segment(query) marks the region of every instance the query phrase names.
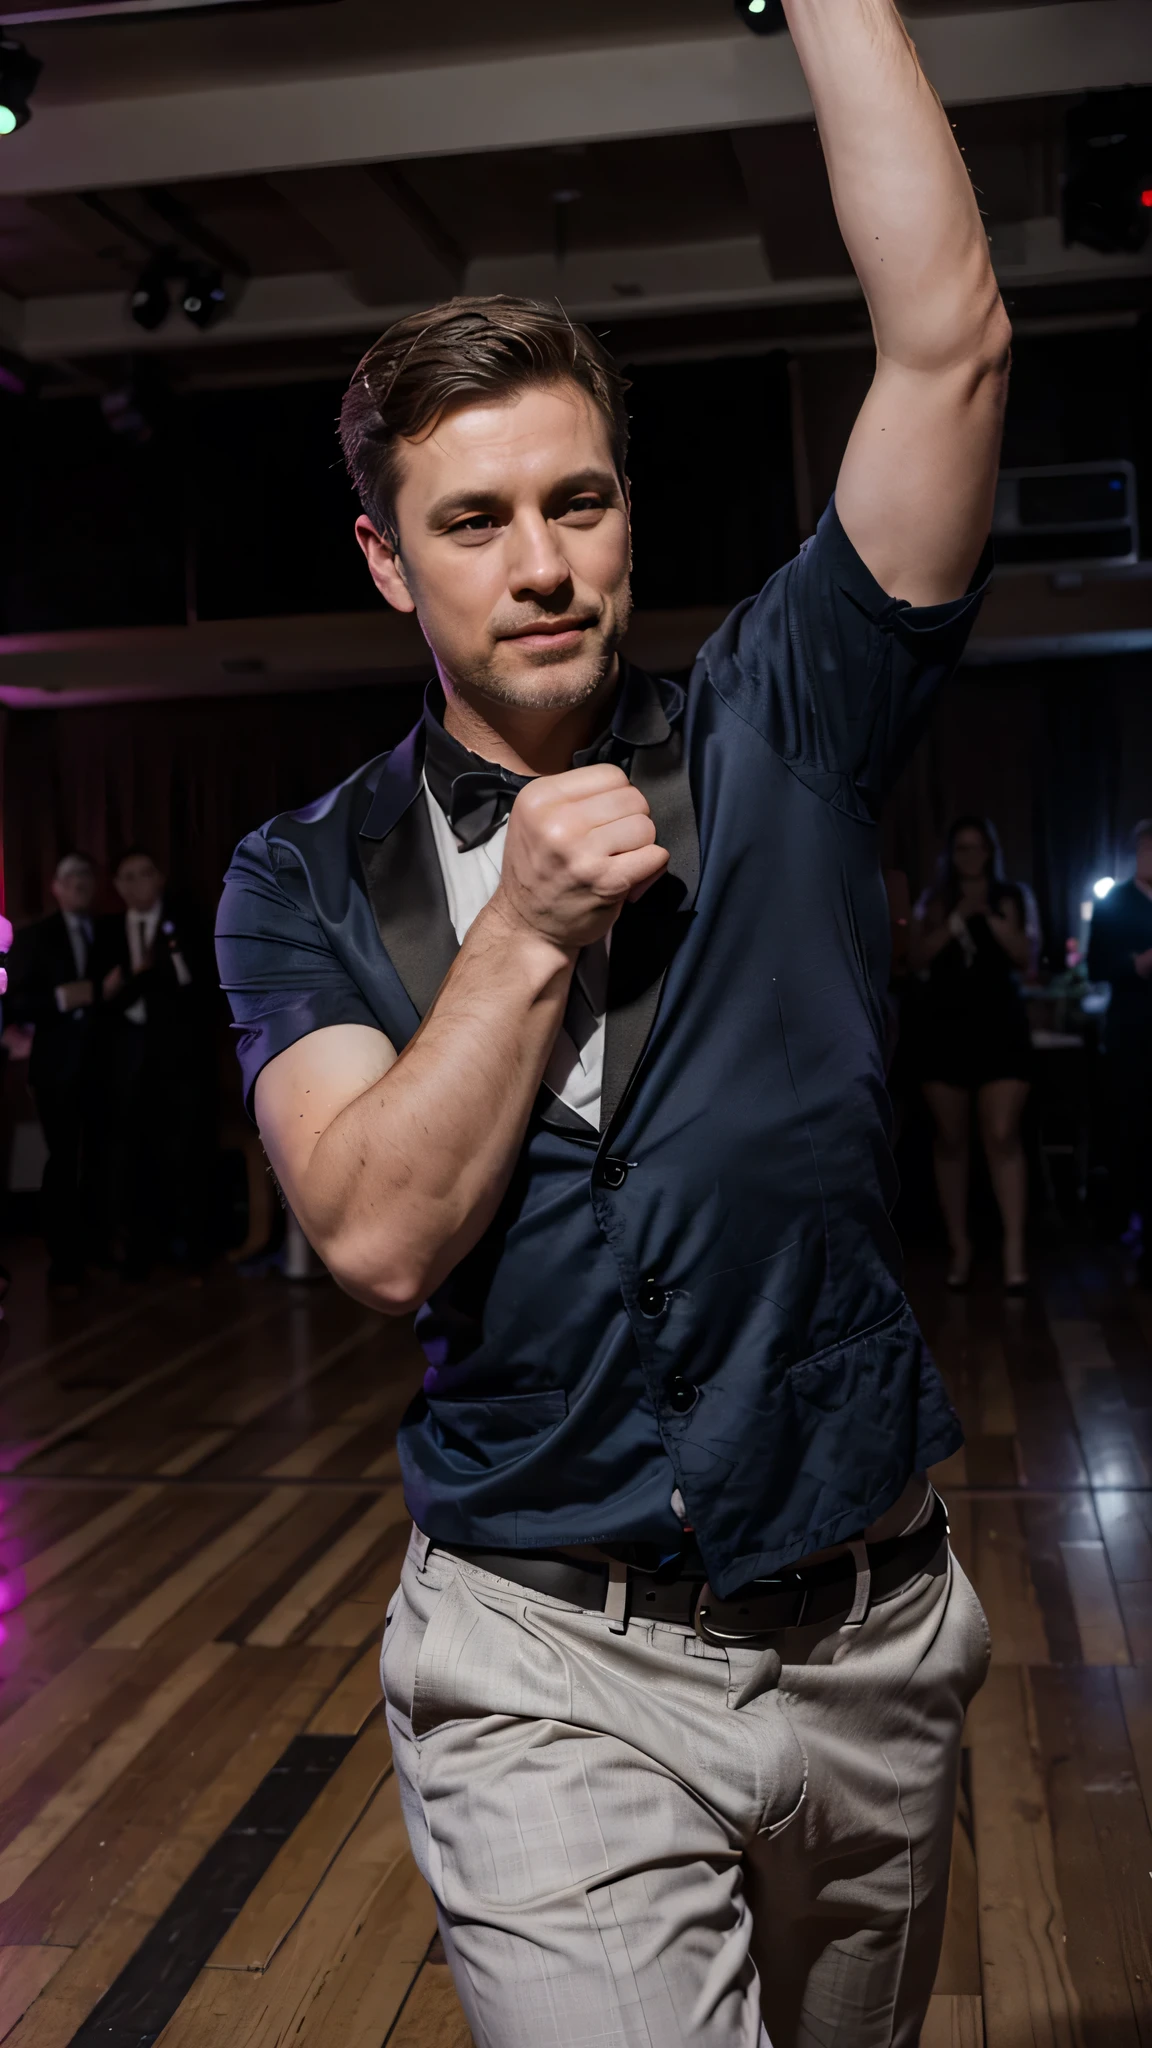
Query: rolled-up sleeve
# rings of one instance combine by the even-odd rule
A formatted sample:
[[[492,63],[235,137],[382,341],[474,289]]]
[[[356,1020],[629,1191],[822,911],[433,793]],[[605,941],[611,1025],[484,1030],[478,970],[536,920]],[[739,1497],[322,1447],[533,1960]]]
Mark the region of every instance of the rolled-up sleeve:
[[[874,808],[920,737],[937,691],[959,662],[991,574],[991,551],[986,551],[966,595],[952,602],[920,609],[883,592],[842,528],[833,501],[825,511],[815,536],[755,597],[736,610],[701,652],[714,685],[786,760],[813,779],[827,776],[830,797],[838,781],[849,779]]]
[[[293,852],[257,831],[240,842],[227,874],[216,925],[216,950],[221,983],[232,1009],[248,1115],[258,1074],[269,1061],[303,1037],[325,1026],[352,1023],[382,1028],[362,990],[337,957],[317,917],[304,871]]]

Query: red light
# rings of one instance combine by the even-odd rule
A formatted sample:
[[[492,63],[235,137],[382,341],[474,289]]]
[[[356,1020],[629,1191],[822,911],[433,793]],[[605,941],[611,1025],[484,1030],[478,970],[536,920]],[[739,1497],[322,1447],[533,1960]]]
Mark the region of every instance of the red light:
[[[1141,203],[1144,208],[1152,210],[1152,189],[1144,189],[1141,194]]]

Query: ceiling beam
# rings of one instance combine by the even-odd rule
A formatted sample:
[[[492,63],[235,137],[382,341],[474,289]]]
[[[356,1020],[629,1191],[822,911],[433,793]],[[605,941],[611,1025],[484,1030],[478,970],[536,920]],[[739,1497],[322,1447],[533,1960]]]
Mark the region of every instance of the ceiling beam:
[[[74,104],[38,103],[33,121],[0,145],[0,192],[8,194],[164,184],[172,181],[636,135],[731,128],[800,120],[812,109],[798,61],[788,38],[752,38],[738,29],[711,37],[645,42],[610,49],[578,48],[360,73],[345,77],[312,77]],[[916,35],[929,76],[950,105],[1152,81],[1152,9],[1145,0],[1063,0],[1042,10],[1026,5],[973,13],[968,6],[920,21]]]
[[[551,252],[475,259],[461,281],[470,293],[508,292],[548,300],[558,297],[574,317],[592,321],[618,321],[624,314],[666,315],[680,312],[777,305],[810,305],[856,298],[860,289],[850,269],[819,276],[782,279],[771,275],[759,237],[747,235],[709,242],[573,252],[560,264]],[[111,352],[203,351],[207,362],[216,347],[297,337],[380,332],[390,321],[429,304],[444,289],[439,285],[411,296],[365,304],[345,271],[253,278],[245,284],[228,319],[202,333],[175,313],[154,333],[145,333],[130,322],[125,293],[101,292],[31,300],[0,307],[1,338],[31,360],[71,359]],[[1083,248],[1064,248],[1057,219],[1050,217],[1018,224],[991,248],[1004,289],[1103,281],[1152,279],[1152,248],[1135,257],[1107,257]]]
[[[368,306],[424,297],[439,298],[457,291],[465,268],[462,253],[452,250],[445,236],[417,210],[416,194],[408,194],[412,204],[402,204],[406,189],[396,177],[390,188],[367,168],[350,166],[323,170],[295,170],[272,175],[266,182],[320,234],[349,273],[352,290]]]

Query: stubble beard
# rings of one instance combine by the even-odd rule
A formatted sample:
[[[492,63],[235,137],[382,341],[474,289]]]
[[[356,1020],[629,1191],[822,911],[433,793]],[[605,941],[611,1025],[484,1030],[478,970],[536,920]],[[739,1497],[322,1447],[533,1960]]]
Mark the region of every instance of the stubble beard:
[[[562,650],[534,649],[526,666],[522,655],[519,672],[510,674],[500,661],[500,650],[515,643],[500,641],[487,658],[466,665],[454,664],[454,680],[465,690],[502,707],[518,710],[570,711],[581,708],[600,692],[610,672],[632,613],[631,591],[625,590],[615,608],[614,616],[607,630],[600,626],[588,632],[592,644],[575,656]]]

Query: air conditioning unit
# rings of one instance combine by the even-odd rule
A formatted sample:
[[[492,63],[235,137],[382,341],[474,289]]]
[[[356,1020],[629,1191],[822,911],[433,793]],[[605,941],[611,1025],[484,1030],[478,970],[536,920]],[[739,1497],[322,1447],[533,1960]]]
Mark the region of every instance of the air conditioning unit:
[[[1140,558],[1135,469],[1128,461],[1003,470],[998,481],[993,519],[993,533],[997,563],[1043,569],[1128,565]]]

